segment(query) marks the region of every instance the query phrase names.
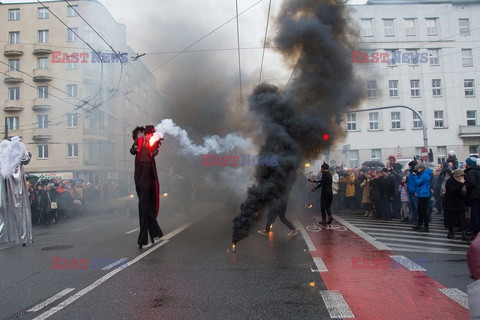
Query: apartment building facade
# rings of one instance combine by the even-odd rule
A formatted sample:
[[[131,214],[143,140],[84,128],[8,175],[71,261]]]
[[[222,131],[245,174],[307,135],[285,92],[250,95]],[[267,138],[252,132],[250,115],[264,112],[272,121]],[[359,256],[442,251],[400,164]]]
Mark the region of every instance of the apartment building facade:
[[[358,31],[361,50],[352,53],[352,62],[363,82],[366,98],[359,109],[344,115],[339,119],[347,134],[346,139],[330,151],[327,159],[337,165],[343,164],[348,167],[360,167],[364,161],[385,161],[390,154],[405,158],[420,155],[426,137],[435,164],[446,160],[448,150],[454,150],[460,162],[471,154],[479,154],[480,136],[479,107],[480,103],[480,0],[454,1],[408,1],[369,0],[365,5],[349,5],[351,17],[350,25]],[[404,106],[408,108],[401,108],[385,109],[391,106]],[[424,138],[424,124],[427,134]],[[409,108],[418,112],[419,116]]]
[[[133,59],[136,55],[126,42],[126,27],[114,19],[102,4],[96,1],[80,0],[67,2],[63,1],[33,2],[14,4],[0,4],[0,46],[3,50],[0,60],[0,76],[4,78],[0,86],[0,102],[4,105],[1,109],[9,136],[20,136],[33,156],[26,172],[45,178],[56,177],[67,179],[80,179],[97,182],[109,179],[122,179],[131,174],[132,168],[129,151],[131,132],[136,125],[154,124],[159,123],[163,100],[156,89],[156,79],[140,59]]]

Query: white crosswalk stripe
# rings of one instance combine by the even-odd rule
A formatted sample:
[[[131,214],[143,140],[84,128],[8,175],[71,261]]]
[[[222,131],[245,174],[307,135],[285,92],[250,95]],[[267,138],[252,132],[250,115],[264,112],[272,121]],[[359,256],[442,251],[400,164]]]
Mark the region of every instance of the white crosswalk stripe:
[[[456,239],[447,239],[447,231],[444,227],[440,216],[433,214],[428,233],[418,232],[412,229],[413,224],[402,223],[397,219],[387,221],[370,218],[357,215],[341,214],[336,214],[341,218],[362,231],[379,242],[387,246],[394,251],[437,253],[459,255],[465,255],[470,243],[462,241],[460,232],[455,233]]]

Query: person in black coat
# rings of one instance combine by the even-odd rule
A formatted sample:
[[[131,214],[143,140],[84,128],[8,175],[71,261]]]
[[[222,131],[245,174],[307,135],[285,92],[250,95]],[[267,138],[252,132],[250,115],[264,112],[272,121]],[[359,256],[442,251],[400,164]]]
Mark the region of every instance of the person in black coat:
[[[459,226],[462,233],[462,240],[467,241],[466,229],[465,204],[465,198],[463,189],[465,180],[464,177],[464,173],[462,169],[457,169],[453,171],[453,176],[445,181],[445,195],[442,203],[444,212],[444,225],[449,231],[447,237],[450,239],[455,239],[453,228]]]
[[[321,188],[321,194],[320,198],[321,204],[322,224],[331,224],[333,220],[331,209],[332,199],[333,201],[332,177],[331,173],[329,171],[329,165],[325,162],[321,167],[322,176],[320,181],[315,181],[309,180],[312,182],[319,182],[316,187],[312,188],[312,192],[315,192],[316,189]],[[327,222],[326,218],[327,213],[329,217]]]
[[[470,157],[466,159],[467,168],[465,170],[465,184],[468,204],[471,208],[471,225],[474,237],[479,232],[480,228],[480,166],[477,165],[476,158]]]
[[[153,142],[150,139],[155,131],[153,125],[145,126],[144,132],[144,136],[137,137],[140,128],[136,128],[133,133],[134,139],[134,143],[130,151],[132,155],[135,155],[135,165],[134,178],[136,190],[139,201],[138,207],[140,224],[140,233],[137,241],[139,249],[148,244],[148,234],[150,234],[151,242],[154,243],[154,238],[163,236],[163,233],[157,221],[157,217],[160,203],[159,192],[160,192],[155,160],[154,158],[159,152],[160,141]]]

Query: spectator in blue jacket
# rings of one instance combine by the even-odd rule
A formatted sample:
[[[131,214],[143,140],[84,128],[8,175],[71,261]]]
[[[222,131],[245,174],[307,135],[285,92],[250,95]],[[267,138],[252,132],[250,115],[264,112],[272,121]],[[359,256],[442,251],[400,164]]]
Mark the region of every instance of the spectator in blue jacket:
[[[425,171],[426,168],[424,164],[419,164],[415,167],[416,171],[412,172],[416,175],[416,194],[418,201],[418,221],[417,225],[411,228],[420,232],[429,232],[428,223],[429,223],[428,214],[428,203],[430,199],[430,187],[431,175]]]
[[[416,176],[414,173],[415,167],[418,163],[416,161],[412,161],[408,164],[409,168],[409,173],[407,177],[407,190],[409,198],[409,209],[411,213],[411,222],[415,223],[416,224],[418,223],[417,198],[415,192],[416,194]]]

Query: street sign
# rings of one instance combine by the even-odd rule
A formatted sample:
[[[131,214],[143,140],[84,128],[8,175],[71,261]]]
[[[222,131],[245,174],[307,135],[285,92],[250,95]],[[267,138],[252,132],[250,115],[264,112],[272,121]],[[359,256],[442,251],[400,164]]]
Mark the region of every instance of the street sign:
[[[422,148],[420,155],[421,159],[421,160],[426,161],[428,160],[428,152],[426,148]]]

